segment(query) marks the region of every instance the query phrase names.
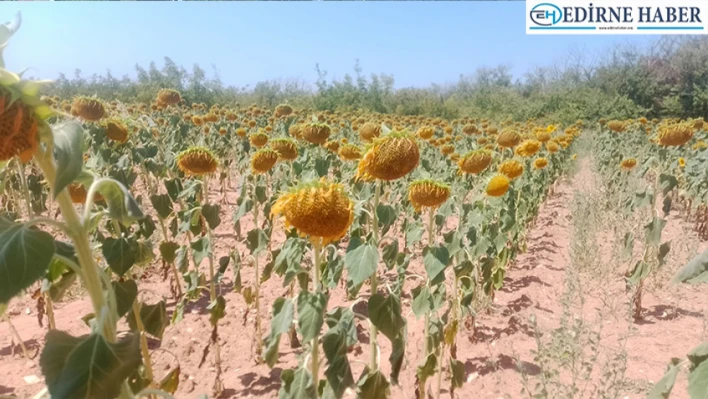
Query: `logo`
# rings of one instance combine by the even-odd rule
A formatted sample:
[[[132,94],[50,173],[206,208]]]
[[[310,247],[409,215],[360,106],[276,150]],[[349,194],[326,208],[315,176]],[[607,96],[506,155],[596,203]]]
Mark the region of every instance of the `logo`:
[[[708,34],[708,1],[704,0],[555,0],[551,3],[540,0],[526,0],[526,34],[659,34],[663,35],[674,34]]]
[[[533,22],[537,25],[542,26],[549,26],[554,25],[561,21],[562,17],[562,10],[557,6],[553,4],[549,3],[541,3],[532,8],[530,12],[530,17]]]

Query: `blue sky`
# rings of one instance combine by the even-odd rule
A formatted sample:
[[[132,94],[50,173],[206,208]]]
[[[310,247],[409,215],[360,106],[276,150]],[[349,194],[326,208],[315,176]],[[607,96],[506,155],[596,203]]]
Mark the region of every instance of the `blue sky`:
[[[597,54],[617,43],[645,45],[654,38],[650,36],[526,36],[525,31],[525,5],[524,1],[504,2],[221,2],[214,3],[158,2],[34,2],[0,2],[0,21],[10,20],[20,10],[24,23],[5,51],[6,66],[16,71],[31,67],[30,76],[54,79],[62,72],[70,76],[79,67],[85,76],[110,69],[114,76],[135,75],[135,63],[147,67],[152,60],[161,68],[164,55],[189,69],[195,62],[210,72],[216,66],[225,84],[241,86],[268,79],[296,78],[311,82],[317,78],[314,69],[316,62],[333,77],[340,78],[352,69],[357,57],[365,73],[394,74],[397,87],[418,86],[456,81],[460,74],[471,74],[478,67],[508,64],[517,77],[533,67],[558,63],[571,48]]]

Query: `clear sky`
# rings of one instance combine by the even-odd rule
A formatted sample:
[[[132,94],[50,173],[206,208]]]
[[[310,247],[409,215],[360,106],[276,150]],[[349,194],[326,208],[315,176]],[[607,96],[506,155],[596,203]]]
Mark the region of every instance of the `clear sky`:
[[[398,87],[454,82],[461,74],[472,74],[479,66],[509,65],[517,77],[532,68],[557,62],[572,48],[597,54],[618,42],[645,45],[656,37],[648,36],[526,36],[525,31],[525,5],[523,1],[503,2],[161,2],[0,2],[0,21],[10,21],[19,10],[22,14],[23,24],[5,51],[6,66],[15,71],[31,68],[31,76],[52,79],[62,72],[72,77],[74,69],[80,68],[85,76],[110,69],[114,76],[135,75],[135,63],[147,68],[151,60],[162,66],[164,55],[189,69],[195,62],[210,73],[212,64],[217,67],[225,85],[243,86],[267,79],[296,78],[311,82],[317,78],[314,69],[316,63],[329,72],[328,76],[340,78],[352,69],[357,57],[365,73],[385,73],[394,75]]]

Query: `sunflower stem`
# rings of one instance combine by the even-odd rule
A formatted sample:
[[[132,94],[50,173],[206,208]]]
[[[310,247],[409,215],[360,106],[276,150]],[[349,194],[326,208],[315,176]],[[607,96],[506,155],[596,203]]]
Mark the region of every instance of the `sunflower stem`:
[[[253,253],[255,276],[254,280],[255,294],[255,309],[256,313],[255,317],[256,331],[256,355],[260,356],[263,344],[262,339],[262,330],[260,312],[260,278],[261,280],[258,258],[258,252]],[[258,176],[256,176],[252,189],[253,203],[253,210],[254,226],[258,229],[258,201],[256,195],[256,187],[258,180]]]
[[[21,186],[22,191],[26,205],[28,217],[28,220],[31,220],[33,217],[33,212],[31,204],[31,199],[26,178],[24,172],[24,168],[20,159],[16,156],[15,162],[17,169],[18,176],[20,180]]]
[[[372,215],[372,233],[374,245],[375,245],[378,252],[379,237],[378,236],[378,217],[376,211],[378,207],[380,199],[380,182],[377,181],[374,183],[375,187]],[[372,372],[378,370],[378,363],[377,359],[378,351],[377,339],[378,329],[373,323],[370,323],[370,369]],[[377,293],[378,287],[377,271],[376,269],[370,279],[371,293],[372,296]]]
[[[317,331],[314,338],[312,340],[311,347],[311,371],[315,389],[314,398],[318,399],[319,373],[319,331]],[[320,281],[320,271],[322,238],[316,238],[313,244],[313,257],[314,261],[312,273],[313,282],[315,294],[321,294]]]
[[[145,371],[145,378],[152,384],[154,379],[154,375],[152,367],[151,357],[148,348],[147,339],[145,329],[140,315],[141,307],[140,303],[137,299],[133,301],[132,308],[136,323],[136,326],[139,334],[140,340],[140,346],[143,359],[143,363]]]
[[[17,340],[20,347],[23,353],[23,355],[26,360],[30,360],[29,354],[25,345],[24,342],[16,329],[10,320],[10,318],[7,314],[3,317],[7,323],[13,338]]]

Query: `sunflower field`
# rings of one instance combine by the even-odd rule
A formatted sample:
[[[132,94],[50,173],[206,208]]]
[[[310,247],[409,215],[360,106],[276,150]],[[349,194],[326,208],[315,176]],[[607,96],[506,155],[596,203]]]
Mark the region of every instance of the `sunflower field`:
[[[200,368],[209,368],[211,397],[226,395],[224,355],[239,356],[244,362],[279,369],[278,398],[387,398],[409,370],[402,390],[417,398],[452,396],[465,382],[465,359],[458,358],[458,346],[474,344],[459,338],[474,330],[479,313],[503,287],[509,264],[527,250],[527,233],[560,179],[576,165],[576,138],[593,134],[593,150],[608,189],[618,191],[619,204],[628,214],[645,208],[649,213],[641,257],[630,262],[625,280],[632,289],[636,317],[641,317],[643,281],[663,263],[672,246],[660,235],[666,221],[657,208],[659,200],[667,210],[677,206],[703,237],[708,237],[708,137],[702,120],[604,120],[563,125],[551,120],[516,121],[466,117],[453,120],[363,112],[324,112],[281,104],[269,110],[256,105],[187,103],[176,89],[160,89],[150,104],[107,101],[94,97],[59,98],[40,95],[47,82],[26,80],[0,66],[0,314],[27,357],[22,337],[5,311],[13,300],[30,295],[48,328],[38,356],[46,389],[40,393],[55,398],[99,398],[172,397],[182,384],[179,355],[170,356],[164,335],[194,313],[208,324],[209,335],[196,337]],[[83,331],[64,331],[55,304],[75,292],[90,301],[90,309],[82,313]],[[423,346],[414,348],[408,338],[413,320],[422,321]],[[636,172],[647,183],[635,192],[626,191],[626,178]],[[250,351],[228,352],[234,340],[248,341]],[[226,314],[241,313],[242,325],[224,324]],[[14,31],[6,24],[1,32],[4,46]],[[412,365],[406,355],[411,348],[419,354]],[[634,245],[633,231],[626,231],[626,246]]]

